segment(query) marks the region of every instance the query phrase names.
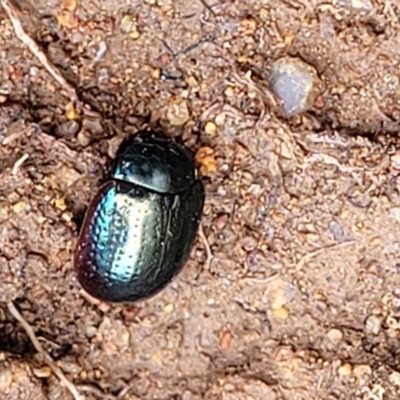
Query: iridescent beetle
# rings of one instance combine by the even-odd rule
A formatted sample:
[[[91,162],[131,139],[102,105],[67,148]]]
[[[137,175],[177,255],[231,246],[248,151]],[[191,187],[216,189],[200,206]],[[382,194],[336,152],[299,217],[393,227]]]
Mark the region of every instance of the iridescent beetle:
[[[111,179],[103,184],[90,203],[85,217],[76,248],[74,262],[79,282],[86,291],[94,297],[107,302],[132,302],[153,296],[166,286],[183,268],[188,258],[196,237],[204,205],[205,195],[203,183],[198,177],[193,154],[185,147],[170,139],[150,131],[142,131],[124,141],[117,152]]]

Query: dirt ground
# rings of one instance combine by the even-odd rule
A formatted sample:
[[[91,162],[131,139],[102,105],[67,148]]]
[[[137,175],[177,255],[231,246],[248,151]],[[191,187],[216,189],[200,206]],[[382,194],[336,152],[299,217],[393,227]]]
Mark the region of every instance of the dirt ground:
[[[68,389],[52,372],[6,304],[14,304],[33,329],[41,345],[84,399],[231,400],[400,399],[400,148],[397,143],[400,129],[399,4],[394,0],[259,0],[134,0],[123,2],[104,0],[39,0],[15,2],[22,26],[76,93],[82,107],[78,107],[66,85],[60,84],[30,50],[4,10],[0,10],[0,302],[0,398],[6,400],[73,399]],[[207,196],[202,224],[206,241],[200,234],[186,268],[171,285],[151,300],[127,306],[98,304],[83,294],[73,272],[72,255],[84,209],[106,173],[120,139],[147,126],[162,129],[170,136],[182,136],[189,147],[200,152]],[[286,55],[312,66],[316,76],[316,90],[305,112],[287,119],[267,83],[273,63]]]

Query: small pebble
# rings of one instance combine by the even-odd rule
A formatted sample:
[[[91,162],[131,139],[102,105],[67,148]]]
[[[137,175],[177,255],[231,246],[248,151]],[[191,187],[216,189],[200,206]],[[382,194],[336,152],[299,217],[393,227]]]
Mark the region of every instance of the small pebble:
[[[393,385],[397,386],[397,388],[400,388],[400,373],[396,372],[392,372],[389,376],[389,382]]]
[[[276,61],[273,65],[270,78],[270,87],[273,93],[282,100],[284,112],[289,117],[306,111],[310,105],[310,95],[312,91],[314,83],[314,77],[311,71],[311,67],[300,60],[292,58],[286,57]]]
[[[206,147],[201,147],[197,152],[195,156],[196,163],[200,165],[200,170],[203,176],[209,176],[211,175],[216,171],[216,167],[215,152],[211,147],[205,146]]]
[[[13,210],[16,214],[20,213],[25,209],[26,205],[27,204],[23,201],[21,201],[13,205]]]
[[[222,114],[218,114],[215,118],[215,124],[220,127],[224,125],[226,120],[226,114],[224,113],[220,113]]]
[[[215,299],[211,298],[207,300],[207,305],[210,306],[214,306],[215,304]]]
[[[76,44],[81,43],[84,39],[85,37],[83,33],[81,32],[75,32],[71,35],[70,39],[71,43]]]
[[[370,366],[369,365],[359,364],[361,365],[356,365],[353,370],[353,374],[363,385],[372,373],[372,370]]]
[[[110,77],[110,74],[108,68],[103,68],[105,67],[101,68],[100,67],[97,78],[98,83],[104,83],[108,81]]]
[[[241,242],[242,246],[242,247],[246,252],[250,252],[254,250],[257,246],[258,245],[257,241],[254,237],[250,236],[246,236],[248,237],[243,238]]]
[[[372,334],[375,335],[379,334],[381,327],[382,319],[374,315],[373,315],[369,317],[368,317],[365,323],[365,327],[366,333]]]
[[[12,383],[13,375],[12,371],[8,368],[7,368],[0,370],[0,392],[3,393],[10,387]]]
[[[266,290],[267,301],[269,301],[273,310],[278,310],[289,302],[293,299],[296,293],[296,288],[289,283],[283,280],[278,278],[270,282]]]
[[[140,38],[140,36],[141,36],[139,31],[135,30],[134,30],[130,32],[129,37],[134,40],[136,40]]]
[[[329,229],[335,241],[340,242],[344,240],[345,238],[345,234],[343,229],[341,225],[336,219],[332,219],[329,223]]]
[[[170,103],[167,113],[167,118],[171,125],[177,126],[181,126],[185,124],[190,118],[189,110],[186,99],[177,99]]]
[[[400,152],[398,151],[390,157],[390,161],[392,168],[399,170],[400,170]]]
[[[93,326],[88,326],[86,329],[85,334],[88,339],[89,339],[95,336],[97,332],[97,328]]]
[[[215,135],[217,130],[217,128],[214,122],[207,122],[207,124],[205,126],[205,133],[208,135]]]
[[[98,120],[86,119],[85,117],[82,122],[82,126],[89,132],[94,135],[99,135],[103,133],[103,127],[100,121]]]
[[[75,120],[79,118],[79,113],[72,102],[66,105],[65,114],[68,120]]]
[[[289,310],[284,306],[281,307],[277,309],[273,309],[272,312],[273,316],[278,319],[284,320],[288,318],[289,314]]]
[[[80,146],[84,147],[88,146],[91,142],[91,138],[90,133],[85,130],[84,129],[80,131],[77,136],[77,142]]]
[[[52,373],[51,370],[51,368],[47,366],[42,366],[44,367],[32,369],[33,374],[38,378],[44,379],[50,377]]]
[[[171,313],[174,309],[174,305],[171,303],[167,304],[164,308],[164,312],[167,313]]]
[[[338,5],[346,8],[355,10],[364,11],[371,11],[373,10],[373,6],[369,0],[338,0]]]
[[[400,207],[396,206],[398,207],[393,207],[390,209],[389,210],[389,215],[398,222],[400,222]]]
[[[10,81],[5,81],[1,83],[0,88],[0,94],[6,96],[7,96],[11,93],[13,85]]]
[[[330,340],[334,343],[338,343],[342,340],[343,336],[343,334],[341,330],[337,329],[331,329],[328,333],[327,335]]]
[[[32,77],[36,77],[39,73],[39,69],[35,66],[34,66],[30,68],[29,71],[29,75]]]
[[[350,376],[352,372],[352,368],[351,364],[347,363],[344,364],[338,368],[338,374],[341,376],[345,377]]]
[[[107,45],[104,41],[100,41],[98,45],[98,47],[95,58],[94,57],[94,62],[98,62],[99,61],[103,58],[107,51]]]
[[[70,138],[76,135],[80,128],[80,127],[79,123],[75,120],[70,120],[63,123],[57,127],[56,132],[58,137],[65,138]]]
[[[217,230],[223,230],[226,226],[229,220],[229,218],[228,214],[221,214],[214,220],[214,224]]]

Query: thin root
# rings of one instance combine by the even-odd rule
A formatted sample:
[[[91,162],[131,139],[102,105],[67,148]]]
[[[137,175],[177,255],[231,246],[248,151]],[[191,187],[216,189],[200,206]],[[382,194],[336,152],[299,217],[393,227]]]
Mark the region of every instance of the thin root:
[[[308,253],[304,255],[296,265],[296,269],[298,270],[302,269],[305,263],[316,256],[320,255],[328,250],[336,249],[350,245],[354,244],[357,241],[353,240],[349,240],[347,241],[333,244],[333,245],[323,247]]]
[[[34,347],[37,351],[43,358],[53,372],[59,379],[62,384],[69,390],[75,400],[85,400],[79,393],[76,387],[54,363],[54,362],[48,353],[44,350],[42,346],[39,342],[32,328],[15,306],[13,302],[7,303],[7,307],[10,312],[13,316],[21,325],[27,334],[31,341]]]
[[[20,21],[18,9],[12,4],[11,0],[0,0],[1,5],[5,11],[13,26],[14,31],[18,39],[25,45],[26,45],[31,52],[40,62],[52,76],[63,88],[74,103],[79,101],[76,91],[65,79],[56,68],[48,59],[44,52],[39,47],[35,41],[25,32]]]
[[[23,163],[29,158],[29,154],[27,154],[25,153],[21,158],[16,161],[13,167],[12,172],[13,175],[17,175],[19,172],[19,170]]]
[[[205,271],[210,272],[211,262],[213,258],[212,252],[208,241],[203,228],[202,224],[200,224],[198,233],[201,240],[202,240],[206,253],[206,260],[204,264],[203,269]]]

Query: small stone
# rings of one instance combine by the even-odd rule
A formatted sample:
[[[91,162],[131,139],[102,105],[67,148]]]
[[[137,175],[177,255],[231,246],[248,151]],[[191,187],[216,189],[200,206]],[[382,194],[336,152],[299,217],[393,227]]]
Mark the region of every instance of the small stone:
[[[284,57],[276,61],[273,65],[270,78],[270,88],[275,95],[282,100],[284,112],[289,117],[306,111],[309,107],[312,101],[310,97],[314,86],[315,77],[315,73],[311,67],[307,64],[298,59],[288,57]]]
[[[93,326],[88,326],[86,329],[85,334],[88,339],[90,339],[95,336],[97,332],[97,328]]]
[[[83,128],[93,135],[100,135],[104,132],[103,127],[100,121],[96,119],[97,120],[91,119],[85,119],[87,118],[83,119],[82,124]]]
[[[9,368],[5,368],[0,371],[0,393],[4,393],[7,389],[8,390],[12,383],[13,378],[13,374],[11,370]]]
[[[44,367],[32,369],[33,374],[38,378],[45,379],[50,377],[52,373],[51,370],[51,368],[47,366],[42,366]]]
[[[138,30],[134,30],[129,33],[129,37],[134,40],[136,40],[140,38],[140,36],[141,36],[139,31]]]
[[[110,78],[110,73],[108,68],[107,68],[104,67],[99,69],[97,77],[97,82],[101,84],[107,82]]]
[[[243,238],[241,242],[242,246],[242,247],[246,252],[250,252],[256,249],[258,244],[258,242],[254,237],[250,236],[247,236]]]
[[[368,317],[365,323],[365,329],[366,333],[376,335],[378,335],[380,331],[381,327],[382,319],[374,315]]]
[[[193,400],[194,398],[192,394],[189,390],[187,390],[183,393],[182,398],[182,400]]]
[[[316,228],[315,227],[312,223],[299,223],[297,226],[297,230],[302,233],[309,233],[316,234],[317,232]]]
[[[214,150],[210,147],[206,146],[200,148],[197,152],[195,156],[196,163],[200,164],[200,169],[201,173],[205,176],[209,176],[213,174],[216,170],[216,166],[215,154]]]
[[[224,93],[226,97],[233,97],[235,94],[234,88],[230,86],[225,89]]]
[[[284,306],[281,307],[277,309],[273,309],[272,313],[275,318],[283,320],[287,319],[289,315],[289,310]]]
[[[55,179],[57,183],[61,187],[69,187],[75,183],[81,178],[81,174],[75,169],[71,167],[65,165],[55,170]],[[60,206],[60,209],[64,210],[67,208],[62,204],[62,200],[57,203],[57,206]]]
[[[5,81],[0,84],[0,94],[6,96],[8,96],[11,92],[13,87],[13,83],[9,81]]]
[[[83,381],[87,380],[88,378],[88,372],[84,370],[82,370],[79,374],[79,378]]]
[[[217,131],[217,128],[214,122],[207,122],[207,124],[205,126],[205,133],[209,135],[215,135]]]
[[[278,278],[269,283],[266,293],[267,301],[270,302],[272,310],[278,310],[292,300],[296,294],[296,290],[294,286],[287,282],[283,280]]]
[[[21,201],[13,205],[13,211],[17,214],[21,212],[25,209],[26,205],[27,204],[23,201]]]
[[[198,82],[196,78],[194,76],[190,75],[185,78],[186,83],[192,88],[197,88],[198,86]]]
[[[60,210],[63,211],[65,211],[67,207],[65,201],[65,199],[61,197],[60,197],[55,200],[55,207]]]
[[[220,345],[223,350],[226,350],[230,348],[232,340],[232,335],[230,331],[225,329],[222,329],[219,333]]]
[[[309,243],[313,243],[314,241],[314,243],[320,241],[320,236],[315,233],[307,233],[306,238],[307,238],[307,242]]]
[[[400,207],[396,206],[389,209],[389,215],[398,222],[400,222]]]
[[[360,383],[364,385],[369,378],[372,374],[372,370],[370,366],[361,364],[354,367],[353,372],[354,376],[357,378]]]
[[[170,103],[167,113],[167,118],[170,123],[175,126],[181,126],[185,124],[190,118],[188,106],[186,100],[181,98],[174,101]]]
[[[167,304],[164,308],[164,312],[167,313],[171,313],[174,309],[174,305],[171,303]]]
[[[66,107],[65,112],[65,114],[68,120],[75,120],[79,118],[79,113],[77,109],[75,107],[73,103],[69,103]]]
[[[391,165],[394,169],[400,170],[400,152],[398,151],[390,157],[390,161]]]
[[[57,127],[56,132],[58,137],[66,138],[70,138],[76,135],[80,128],[80,127],[79,123],[75,120],[70,120],[63,123],[59,126]]]
[[[78,4],[77,0],[64,0],[62,3],[63,8],[64,8],[69,11],[72,12],[76,11]]]
[[[155,68],[151,71],[151,75],[153,79],[158,80],[160,79],[161,75],[161,70],[159,68]]]
[[[257,29],[257,24],[256,20],[250,17],[249,17],[242,20],[240,26],[240,30],[241,35],[245,36],[248,35],[252,36],[255,32]]]
[[[98,329],[98,334],[103,335],[102,345],[105,350],[112,353],[125,348],[129,345],[130,337],[130,333],[128,329],[124,325],[121,321],[114,321],[112,322],[109,318],[105,317],[100,325]]]
[[[214,224],[217,229],[219,230],[223,230],[226,226],[228,222],[229,218],[228,214],[221,214],[214,220]]]
[[[374,7],[373,6],[369,0],[339,0],[338,3],[340,6],[355,10],[362,11],[372,11]]]
[[[337,329],[331,329],[328,333],[327,335],[330,340],[334,343],[339,343],[343,338],[343,334],[341,330]]]
[[[96,54],[94,60],[96,62],[100,61],[103,58],[107,51],[108,50],[107,45],[105,41],[100,41],[98,44],[98,48],[96,52]]]
[[[70,36],[70,41],[74,44],[82,43],[85,38],[84,34],[81,32],[75,32]]]
[[[127,14],[122,17],[122,18],[119,26],[122,33],[127,34],[131,33],[132,31],[136,31],[136,21],[134,15],[130,14]]]
[[[215,118],[215,124],[218,126],[223,126],[225,124],[226,118],[226,114],[224,113],[220,113],[222,114],[218,114]]]
[[[389,329],[389,331],[395,332],[399,330],[400,328],[400,322],[397,317],[393,316],[394,315],[389,315],[386,319],[386,323]]]
[[[342,226],[336,219],[332,219],[329,223],[329,229],[335,241],[340,242],[344,240],[345,238],[345,234]]]
[[[83,129],[78,133],[77,138],[77,142],[80,146],[85,147],[86,147],[90,144],[92,139],[91,138],[90,134],[84,129]]]
[[[338,368],[338,374],[341,376],[345,377],[350,376],[352,372],[352,368],[351,364],[347,363],[344,364]]]
[[[395,388],[400,388],[400,373],[396,372],[392,372],[389,376],[389,380],[391,384],[397,387]]]

